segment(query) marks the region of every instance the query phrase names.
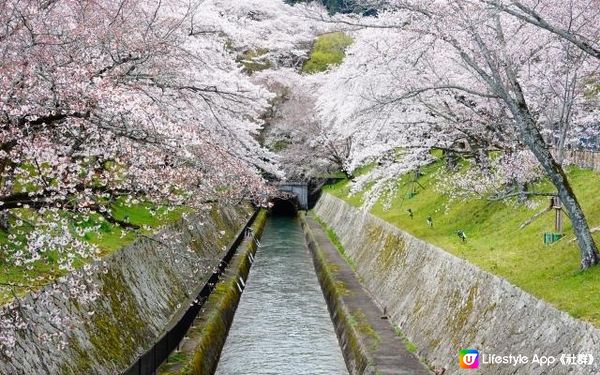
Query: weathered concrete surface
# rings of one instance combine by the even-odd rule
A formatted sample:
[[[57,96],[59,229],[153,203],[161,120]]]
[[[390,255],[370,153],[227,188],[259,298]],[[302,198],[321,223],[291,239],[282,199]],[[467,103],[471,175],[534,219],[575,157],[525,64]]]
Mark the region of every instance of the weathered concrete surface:
[[[528,355],[530,363],[515,366],[503,364],[480,364],[479,374],[524,374],[528,375],[547,374],[600,374],[600,331],[589,324],[578,320],[523,291],[505,280],[490,274],[465,261],[414,237],[387,223],[328,194],[323,194],[315,209],[317,215],[336,232],[347,252],[354,260],[365,287],[381,306],[386,306],[391,319],[418,348],[417,354],[437,370],[446,369],[446,374],[469,374],[475,371],[460,369],[458,365],[458,350],[472,347],[483,353],[501,355]],[[564,366],[559,361],[561,354],[593,354],[595,363],[585,366]],[[530,362],[535,354],[556,357],[556,363],[547,367]],[[599,298],[592,293],[591,298]]]
[[[301,220],[307,244],[312,254],[316,270],[342,349],[349,373],[353,375],[425,375],[430,373],[418,359],[407,350],[403,342],[396,334],[388,320],[381,319],[382,313],[366,293],[356,278],[355,274],[330,241],[320,225],[311,217],[306,217],[301,213]]]
[[[215,208],[209,212],[184,220],[167,228],[152,238],[144,238],[106,258],[105,272],[95,272],[89,276],[100,287],[101,297],[90,307],[82,307],[75,301],[67,299],[56,299],[50,308],[75,318],[73,325],[68,331],[66,348],[58,350],[56,345],[46,340],[45,336],[67,328],[52,323],[45,306],[36,306],[35,310],[26,312],[25,318],[32,323],[31,329],[23,332],[12,355],[8,358],[0,358],[0,373],[8,375],[27,374],[116,374],[128,368],[162,333],[176,315],[189,304],[212,273],[213,267],[217,265],[225,250],[251,215],[252,209],[248,206]],[[86,313],[90,310],[95,312],[90,316]]]
[[[224,345],[249,274],[257,248],[260,239],[266,222],[266,210],[261,210],[251,228],[254,237],[248,236],[240,245],[236,254],[228,266],[224,274],[225,278],[218,283],[206,302],[201,312],[188,332],[177,355],[180,359],[176,362],[166,362],[158,370],[158,374],[163,375],[175,374],[196,375],[207,375],[214,374]]]
[[[303,210],[308,210],[308,184],[299,182],[288,182],[286,183],[281,183],[277,185],[280,191],[289,193],[293,194],[297,197],[298,201],[299,208]]]

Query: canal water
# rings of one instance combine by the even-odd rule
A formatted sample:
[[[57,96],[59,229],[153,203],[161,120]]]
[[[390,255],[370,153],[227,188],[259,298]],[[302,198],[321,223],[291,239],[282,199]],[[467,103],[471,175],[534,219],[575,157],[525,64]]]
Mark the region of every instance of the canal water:
[[[269,219],[266,225],[256,259],[249,276],[231,327],[216,373],[222,375],[258,374],[263,375],[287,374],[292,375],[339,375],[348,374],[334,330],[303,235],[299,222],[297,218],[275,216]]]

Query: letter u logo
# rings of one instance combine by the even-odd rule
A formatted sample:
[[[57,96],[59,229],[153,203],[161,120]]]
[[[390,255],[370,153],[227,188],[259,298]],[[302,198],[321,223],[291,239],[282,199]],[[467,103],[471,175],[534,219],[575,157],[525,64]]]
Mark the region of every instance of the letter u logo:
[[[459,352],[459,363],[461,368],[465,368],[469,369],[478,368],[479,362],[479,351],[472,349],[464,349]]]

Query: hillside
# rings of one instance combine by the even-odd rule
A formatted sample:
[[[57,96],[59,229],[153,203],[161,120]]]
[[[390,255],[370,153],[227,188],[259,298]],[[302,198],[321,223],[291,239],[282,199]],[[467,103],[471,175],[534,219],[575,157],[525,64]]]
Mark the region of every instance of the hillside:
[[[112,206],[114,218],[141,228],[135,230],[123,229],[117,224],[107,222],[97,214],[91,214],[87,220],[66,211],[62,215],[71,232],[75,234],[80,228],[98,227],[99,231],[87,233],[83,236],[83,241],[97,246],[100,252],[98,256],[103,257],[131,243],[140,235],[148,235],[154,233],[160,228],[181,218],[183,213],[191,211],[183,208],[169,209],[153,205],[146,202],[138,202],[134,204],[128,204],[118,201]],[[50,250],[41,255],[39,260],[26,265],[17,265],[8,261],[4,257],[0,257],[0,267],[4,270],[0,274],[0,304],[11,301],[15,295],[21,296],[32,290],[37,290],[50,281],[67,274],[66,270],[60,267],[60,257],[65,255],[58,254],[56,250]],[[10,229],[6,231],[0,231],[0,244],[5,244],[8,236],[22,236],[20,231]],[[93,259],[76,256],[74,266],[78,268],[93,261]],[[32,217],[36,214],[30,210],[20,209],[25,217]],[[23,251],[25,249],[14,249]]]
[[[553,245],[544,245],[543,232],[553,232],[554,212],[548,212],[523,229],[519,229],[520,225],[547,206],[549,199],[545,197],[534,198],[527,206],[519,204],[515,201],[493,202],[482,199],[463,201],[451,200],[436,190],[437,174],[445,172],[443,163],[438,161],[423,169],[424,175],[418,179],[423,188],[418,187],[416,196],[407,199],[411,176],[403,176],[398,182],[398,191],[388,210],[384,209],[381,200],[370,210],[373,214],[416,236],[441,247],[453,254],[469,261],[492,273],[501,276],[530,293],[545,300],[576,317],[600,326],[600,266],[584,272],[578,271],[579,263],[578,248],[567,219],[564,230],[567,235]],[[600,174],[571,166],[568,170],[568,176],[587,216],[590,227],[600,227],[600,197],[598,190]],[[350,184],[348,180],[342,180],[336,184],[325,187],[325,191],[341,198],[356,206],[360,206],[362,202],[361,194],[349,196]],[[539,181],[533,189],[539,191],[552,191],[548,181]],[[456,233],[463,230],[468,239],[464,243]],[[433,228],[427,224],[427,216],[432,216]],[[600,233],[595,233],[596,242],[600,244]],[[413,212],[413,219],[408,214],[409,207]]]

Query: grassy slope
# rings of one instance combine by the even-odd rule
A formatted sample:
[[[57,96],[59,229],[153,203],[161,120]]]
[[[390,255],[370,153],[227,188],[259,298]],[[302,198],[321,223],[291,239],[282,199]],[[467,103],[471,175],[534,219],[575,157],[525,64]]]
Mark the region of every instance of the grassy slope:
[[[96,244],[101,251],[101,256],[105,256],[132,242],[136,239],[136,233],[150,234],[159,227],[178,220],[187,209],[167,210],[155,207],[147,203],[141,203],[127,206],[118,202],[113,208],[113,213],[116,218],[121,220],[128,219],[130,223],[144,227],[136,231],[123,231],[115,225],[100,221],[98,214],[91,221],[80,225],[101,225],[100,233],[87,235],[85,239],[91,243]],[[0,284],[10,283],[24,285],[31,285],[31,280],[35,278],[40,285],[45,283],[47,279],[66,274],[58,268],[58,264],[51,259],[43,259],[32,264],[32,270],[25,273],[23,268],[3,263],[0,258]],[[0,304],[7,302],[13,298],[11,287],[0,287]],[[23,294],[30,288],[14,288],[14,292],[19,296]],[[0,230],[0,243],[9,234]],[[78,260],[75,265],[79,267],[91,260]],[[76,226],[75,221],[70,219],[70,226]],[[157,211],[156,215],[151,215],[151,211]]]
[[[321,35],[316,40],[310,55],[310,57],[304,64],[302,70],[305,73],[315,73],[327,70],[329,66],[336,65],[341,63],[345,55],[344,51],[352,42],[352,38],[349,36],[341,32],[335,32]]]
[[[418,180],[426,188],[411,199],[404,199],[408,188],[409,175],[399,180],[400,187],[390,210],[384,210],[380,202],[372,209],[372,213],[414,235],[443,248],[447,251],[471,262],[492,273],[499,275],[532,294],[545,300],[576,317],[600,326],[600,266],[584,272],[579,272],[579,252],[567,219],[565,227],[566,237],[552,245],[543,245],[543,232],[553,231],[554,212],[547,213],[523,230],[519,229],[519,225],[548,205],[548,198],[535,199],[539,204],[538,208],[530,209],[512,202],[490,202],[485,200],[453,201],[437,192],[434,186],[436,182],[435,174],[444,170],[440,161],[424,169],[425,175]],[[600,227],[600,173],[571,167],[567,173],[592,227]],[[335,184],[324,189],[356,206],[361,204],[361,195],[348,196],[349,188],[348,180]],[[546,180],[536,185],[536,191],[552,191],[550,184]],[[464,230],[469,239],[463,244],[456,234],[457,230]],[[431,229],[425,221],[430,214],[435,226]],[[409,207],[415,212],[412,220],[407,213]],[[600,244],[600,233],[595,233],[596,242]]]
[[[146,228],[140,231],[146,234],[153,232],[157,228],[176,221],[181,218],[182,214],[189,209],[179,209],[168,211],[164,209],[160,209],[156,210],[156,207],[147,203],[140,203],[129,207],[122,204],[118,204],[113,207],[113,214],[115,218],[122,220],[128,219],[130,223]],[[89,240],[99,246],[103,253],[107,253],[112,252],[132,242],[136,237],[134,232],[128,232],[126,236],[122,238],[122,231],[114,225],[107,224],[108,230],[103,232],[100,237],[95,236]],[[151,213],[153,209],[158,213],[154,217]]]

